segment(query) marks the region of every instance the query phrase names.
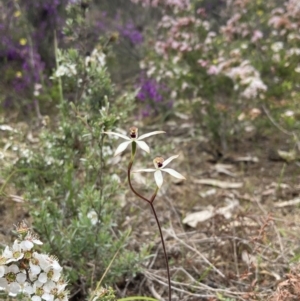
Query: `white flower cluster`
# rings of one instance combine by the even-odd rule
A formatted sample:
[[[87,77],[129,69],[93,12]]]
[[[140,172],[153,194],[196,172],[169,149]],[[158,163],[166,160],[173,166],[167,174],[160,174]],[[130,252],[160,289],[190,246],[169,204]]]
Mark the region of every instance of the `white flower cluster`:
[[[106,56],[101,50],[99,51],[96,47],[89,56],[86,56],[85,61],[85,65],[88,69],[89,68],[91,67],[96,69],[97,70],[102,70],[104,66],[105,68],[106,62]]]
[[[12,247],[6,246],[0,258],[0,290],[5,290],[10,296],[14,296],[21,294],[28,297],[33,301],[40,301],[44,300],[49,301],[68,301],[68,292],[66,289],[67,284],[63,279],[61,274],[62,269],[56,257],[38,253],[34,249],[34,245],[41,245],[42,243],[35,234],[30,231],[25,222],[22,222],[17,228],[17,230],[20,235],[20,239],[15,240]]]
[[[66,63],[64,64],[59,66],[55,72],[55,74],[54,74],[56,78],[66,76],[71,77],[76,75],[77,74],[76,65],[74,64],[70,64]]]

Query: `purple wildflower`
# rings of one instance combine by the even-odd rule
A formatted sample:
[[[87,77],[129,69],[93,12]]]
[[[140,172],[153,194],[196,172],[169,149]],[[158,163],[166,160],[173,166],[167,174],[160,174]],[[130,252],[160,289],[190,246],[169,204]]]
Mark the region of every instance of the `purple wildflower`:
[[[121,26],[119,29],[120,35],[127,39],[134,45],[139,45],[143,43],[144,39],[142,34],[140,30],[138,30],[136,26],[131,22],[129,22],[122,28]]]
[[[140,86],[140,90],[137,96],[137,99],[142,100],[140,101],[150,100],[154,102],[161,102],[163,99],[161,92],[162,87],[156,80],[148,78],[141,78],[139,85]]]
[[[144,75],[142,75],[139,80],[138,85],[137,85],[140,89],[136,97],[136,99],[144,103],[143,107],[141,110],[141,116],[146,117],[157,114],[162,111],[170,110],[174,104],[172,100],[167,101],[165,96],[168,94],[169,90],[166,85],[157,82],[155,79],[149,78]]]

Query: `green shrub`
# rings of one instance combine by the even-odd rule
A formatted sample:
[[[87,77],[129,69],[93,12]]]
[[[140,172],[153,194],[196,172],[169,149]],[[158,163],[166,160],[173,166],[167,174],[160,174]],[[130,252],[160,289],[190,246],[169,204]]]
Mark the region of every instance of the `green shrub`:
[[[112,150],[103,143],[104,138],[103,131],[110,130],[127,117],[127,113],[132,109],[133,94],[125,94],[117,98],[113,96],[113,87],[105,66],[105,54],[99,49],[95,49],[88,58],[75,49],[70,49],[63,51],[57,49],[57,67],[52,76],[54,88],[60,91],[58,118],[53,117],[48,126],[40,131],[38,145],[29,145],[21,150],[17,161],[6,174],[14,174],[11,178],[16,188],[28,202],[28,211],[33,223],[33,228],[40,236],[44,243],[44,251],[56,255],[60,260],[60,264],[65,268],[71,294],[75,294],[82,299],[93,289],[119,248],[122,250],[122,256],[116,258],[105,277],[105,284],[115,283],[119,277],[136,272],[136,264],[139,259],[137,254],[125,250],[127,233],[118,229],[118,221],[122,218],[117,195],[123,194],[124,190],[116,176],[110,176],[108,160],[111,156]]]

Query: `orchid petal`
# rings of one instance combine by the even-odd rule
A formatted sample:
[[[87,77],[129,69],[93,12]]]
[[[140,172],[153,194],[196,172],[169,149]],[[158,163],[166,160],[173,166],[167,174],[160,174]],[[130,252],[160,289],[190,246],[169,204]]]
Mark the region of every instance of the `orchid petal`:
[[[158,134],[165,133],[165,131],[153,131],[155,132],[151,132],[146,134],[141,135],[137,140],[141,140],[150,136]]]
[[[117,133],[113,132],[101,132],[108,135],[113,135],[117,136],[126,140],[132,140],[130,138],[122,134]]]
[[[134,173],[145,172],[154,172],[157,170],[155,169],[137,169],[139,170],[135,170],[131,171]]]
[[[185,179],[183,180],[187,179],[182,175],[176,171],[172,169],[168,168],[164,169],[161,169],[161,170],[166,172],[173,176],[174,177],[180,179]]]
[[[163,176],[161,170],[156,170],[154,174],[154,176],[156,183],[158,187],[158,188],[162,188],[161,187],[163,183]]]
[[[148,145],[143,141],[140,141],[136,140],[137,145],[143,150],[147,152],[148,153],[150,153],[150,149]]]
[[[123,152],[128,146],[128,145],[132,143],[132,141],[127,141],[122,143],[117,147],[117,148],[115,152],[114,156],[116,156]]]
[[[163,167],[167,166],[171,161],[179,156],[180,155],[175,155],[173,156],[172,156],[164,161],[163,163]]]

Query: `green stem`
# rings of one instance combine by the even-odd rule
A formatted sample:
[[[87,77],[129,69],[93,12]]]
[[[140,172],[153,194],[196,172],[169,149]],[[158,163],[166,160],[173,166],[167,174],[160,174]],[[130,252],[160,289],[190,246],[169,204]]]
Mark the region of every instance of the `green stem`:
[[[131,159],[132,164],[133,163],[136,151],[136,142],[134,141],[133,140],[132,144]]]
[[[118,299],[116,300],[119,301],[127,301],[136,300],[140,301],[138,300],[153,301],[159,301],[159,300],[152,298],[148,297],[136,296],[132,296],[134,297],[129,297]]]
[[[63,120],[65,115],[64,104],[64,99],[63,94],[62,81],[60,75],[58,78],[58,85],[59,93],[60,103],[63,114]],[[58,47],[57,40],[56,31],[54,31],[54,51],[55,57],[56,69],[60,68],[59,67],[58,56]]]

